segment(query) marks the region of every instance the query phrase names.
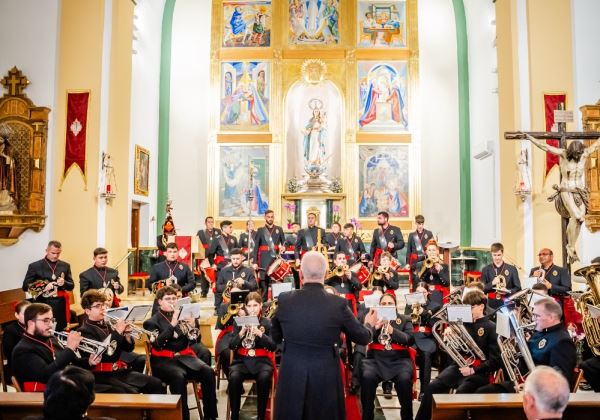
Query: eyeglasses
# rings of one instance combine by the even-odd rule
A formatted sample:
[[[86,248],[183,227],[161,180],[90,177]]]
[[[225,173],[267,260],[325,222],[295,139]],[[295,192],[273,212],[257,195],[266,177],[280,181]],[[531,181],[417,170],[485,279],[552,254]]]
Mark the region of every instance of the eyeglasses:
[[[532,317],[533,319],[537,319],[543,316],[543,314],[540,314],[532,313]]]
[[[110,305],[106,303],[97,303],[92,305],[91,304],[91,308],[95,309],[99,309],[108,308],[110,307]]]
[[[56,319],[54,318],[41,318],[43,319],[38,318],[34,320],[37,321],[39,321],[44,323],[45,325],[49,325],[55,323],[56,321]]]
[[[546,256],[551,255],[550,253],[539,253],[538,256]]]

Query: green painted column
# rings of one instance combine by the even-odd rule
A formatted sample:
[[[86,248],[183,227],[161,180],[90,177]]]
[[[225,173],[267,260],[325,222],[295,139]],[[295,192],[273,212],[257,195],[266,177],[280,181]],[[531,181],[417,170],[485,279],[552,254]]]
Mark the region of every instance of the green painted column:
[[[463,0],[453,0],[453,4],[455,19],[457,43],[458,82],[459,104],[459,151],[460,173],[460,242],[461,246],[471,246],[471,178],[470,155],[470,115],[469,92],[468,49],[468,45],[466,21],[466,17]]]
[[[177,0],[166,0],[163,15],[162,25],[161,44],[160,78],[159,85],[159,119],[158,142],[158,152],[157,209],[156,221],[157,233],[162,233],[162,225],[168,194],[169,145],[170,96],[171,60],[172,28],[174,8]]]

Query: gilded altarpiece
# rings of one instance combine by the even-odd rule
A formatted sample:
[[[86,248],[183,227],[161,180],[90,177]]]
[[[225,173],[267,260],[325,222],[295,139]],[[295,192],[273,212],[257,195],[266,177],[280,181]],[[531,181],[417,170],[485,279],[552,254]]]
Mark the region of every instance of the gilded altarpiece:
[[[590,191],[588,213],[586,216],[586,225],[592,232],[596,232],[600,230],[600,151],[595,151],[588,159],[586,167],[586,184]],[[583,131],[600,131],[600,100],[594,105],[587,105],[580,107],[582,115]],[[591,144],[592,140],[587,142]]]
[[[321,225],[356,218],[364,229],[374,228],[377,210],[388,210],[393,216],[393,223],[404,228],[412,227],[412,219],[420,207],[420,165],[419,140],[414,130],[419,117],[415,99],[418,95],[418,75],[417,0],[348,1],[334,0],[283,0],[238,2],[213,0],[211,50],[211,66],[212,106],[208,154],[220,158],[208,159],[208,214],[233,219],[237,229],[242,227],[248,207],[239,203],[244,191],[256,190],[256,183],[261,185],[261,199],[268,198],[268,207],[274,209],[279,223],[291,220],[304,221],[308,206],[328,215],[321,220]],[[248,147],[259,149],[265,165],[252,168],[260,180],[249,181],[249,162],[239,162],[226,156],[248,156]],[[237,191],[235,210],[231,208],[231,196],[225,196],[225,180],[228,176],[227,191]],[[226,174],[225,161],[240,168],[240,175]],[[360,204],[370,193],[374,196],[368,209]],[[252,207],[252,217],[260,216],[261,202]]]

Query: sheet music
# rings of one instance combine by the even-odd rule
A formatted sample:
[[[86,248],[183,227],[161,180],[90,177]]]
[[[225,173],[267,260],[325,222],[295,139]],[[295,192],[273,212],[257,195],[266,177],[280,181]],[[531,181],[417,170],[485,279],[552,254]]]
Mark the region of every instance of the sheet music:
[[[192,303],[190,297],[183,297],[185,298],[178,299],[176,303],[175,308],[178,309],[182,307],[184,305]]]
[[[533,307],[538,301],[543,299],[548,298],[548,295],[540,294],[542,293],[532,292],[530,298],[528,305],[531,307]]]
[[[501,308],[496,315],[496,331],[498,335],[506,338],[510,338],[511,336],[510,322],[507,312],[506,314],[507,308]]]
[[[109,315],[113,317],[121,318],[125,319],[128,314],[130,308],[126,306],[124,307],[111,308],[107,310],[107,315]]]
[[[365,295],[364,298],[365,307],[369,309],[373,308],[379,305],[380,295],[376,295],[372,294],[370,295]]]
[[[132,307],[125,319],[132,322],[140,322],[144,320],[152,309],[152,305],[137,305]]]
[[[194,319],[200,318],[200,315],[202,307],[200,303],[193,303],[189,304],[186,304],[182,305],[179,317],[180,320],[190,318],[190,317]]]
[[[293,285],[290,281],[285,283],[274,283],[271,285],[272,289],[272,295],[273,299],[278,297],[281,293],[289,291],[293,290],[292,289]]]
[[[413,293],[409,293],[404,295],[406,300],[406,304],[410,306],[414,304],[425,304],[426,302],[426,298],[425,293],[420,292],[418,292]]]
[[[447,308],[448,317],[448,321],[453,322],[458,322],[460,321],[464,323],[469,323],[473,322],[471,309],[471,305],[449,305]]]
[[[526,289],[531,289],[533,286],[534,285],[538,283],[538,278],[536,277],[525,277],[523,280],[523,288]]]
[[[389,320],[387,321],[395,320],[397,316],[396,307],[394,306],[378,306],[373,308],[376,312],[377,314],[377,318],[381,320]]]
[[[237,316],[233,318],[235,322],[238,326],[259,326],[260,324],[257,316]]]
[[[587,304],[587,307],[589,311],[590,316],[595,319],[598,319],[600,316],[600,308],[589,304]]]

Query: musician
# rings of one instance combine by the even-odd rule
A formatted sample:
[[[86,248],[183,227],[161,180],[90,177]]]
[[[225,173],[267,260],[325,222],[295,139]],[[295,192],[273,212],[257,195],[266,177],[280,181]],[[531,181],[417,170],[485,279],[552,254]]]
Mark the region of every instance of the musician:
[[[484,294],[476,291],[467,294],[463,300],[463,304],[470,305],[473,318],[473,322],[463,324],[465,329],[486,357],[484,361],[478,360],[470,366],[459,367],[455,360],[439,374],[429,385],[423,395],[419,409],[415,419],[420,420],[431,419],[432,394],[446,393],[452,388],[456,389],[456,393],[472,393],[485,384],[489,383],[490,376],[500,367],[500,357],[495,324],[484,315],[487,300]]]
[[[399,280],[397,272],[390,267],[392,256],[389,252],[383,252],[379,258],[379,266],[373,272],[371,276],[370,287],[372,289],[378,288],[385,292],[390,293],[399,288]],[[381,275],[381,279],[376,279],[376,277],[380,275]]]
[[[439,253],[439,249],[436,240],[430,240],[427,244],[425,250],[427,258],[423,261],[415,263],[415,268],[418,273],[419,281],[427,283],[430,288],[442,292],[443,296],[445,297],[449,294],[450,276],[448,265],[443,263]],[[427,263],[433,263],[431,267],[427,267]]]
[[[400,410],[401,418],[405,420],[413,418],[412,405],[412,383],[414,368],[409,349],[414,343],[413,328],[410,318],[396,313],[396,319],[386,322],[380,319],[372,329],[373,341],[368,347],[367,357],[362,360],[361,373],[361,392],[362,420],[370,420],[374,418],[374,403],[378,384],[383,381],[392,381],[395,386],[401,406]],[[391,306],[396,307],[396,297],[387,293],[381,296],[379,304],[383,306]],[[389,335],[389,340],[385,340],[381,335],[385,333]]]
[[[523,396],[523,409],[528,420],[547,419],[561,419],[564,411],[568,405],[570,389],[568,384],[564,377],[554,370],[548,367],[541,366],[535,368],[528,376],[525,382]]]
[[[321,245],[325,246],[325,239],[326,233],[325,229],[316,227],[316,213],[308,213],[307,218],[308,227],[299,231],[295,247],[295,253],[296,265],[299,266],[301,259],[305,253],[313,249],[318,243],[318,237],[320,231]]]
[[[355,273],[351,272],[347,263],[345,253],[341,252],[337,252],[335,255],[333,269],[325,280],[325,284],[334,287],[337,293],[348,300],[349,305],[355,315],[357,314],[357,308],[356,304],[357,303],[359,291],[363,288]],[[342,267],[344,268],[342,277],[335,275],[335,267]]]
[[[504,298],[522,289],[519,279],[517,268],[514,266],[505,262],[503,258],[504,254],[504,246],[500,243],[493,243],[490,249],[493,263],[486,266],[482,269],[482,275],[481,279],[484,284],[484,292],[488,294],[489,302],[490,307],[495,308],[502,306]],[[501,276],[505,278],[505,288],[509,291],[502,293],[497,293],[502,281]]]
[[[233,227],[232,222],[228,220],[225,220],[220,223],[221,233],[212,240],[208,250],[208,258],[214,269],[219,270],[226,266],[230,261],[230,251],[233,249],[238,247],[237,239],[232,235]]]
[[[331,226],[331,232],[327,233],[325,237],[324,242],[327,247],[330,261],[332,262],[335,257],[334,253],[338,243],[342,238],[341,230],[341,226],[339,222],[334,222]]]
[[[238,244],[242,251],[245,257],[248,258],[249,262],[253,262],[253,258],[256,236],[257,232],[254,227],[254,222],[251,220],[246,220],[246,230],[240,234],[239,242]]]
[[[217,277],[215,299],[215,303],[218,308],[223,301],[223,293],[231,281],[231,286],[241,290],[248,290],[252,291],[257,289],[257,284],[253,269],[247,267],[242,264],[244,257],[241,250],[238,248],[233,248],[230,253],[230,258],[231,264],[225,267],[220,270]]]
[[[119,279],[119,274],[117,270],[107,266],[108,258],[108,251],[104,248],[99,247],[93,250],[93,266],[79,275],[80,281],[80,294],[83,295],[87,290],[96,289],[109,289],[112,293],[109,292],[107,295],[112,294],[113,298],[111,303],[112,307],[119,307],[120,301],[117,294],[123,293],[124,288]]]
[[[536,324],[534,333],[527,342],[535,366],[544,365],[549,366],[561,372],[571,385],[574,380],[574,370],[576,366],[576,348],[565,326],[561,321],[562,313],[560,305],[553,298],[544,298],[534,303],[533,318]],[[514,383],[506,381],[501,383],[488,385],[477,390],[478,393],[515,393]]]
[[[404,239],[400,228],[389,224],[389,214],[384,211],[378,212],[377,221],[379,227],[373,231],[373,237],[370,249],[370,254],[372,262],[376,268],[379,264],[380,255],[384,252],[389,252],[393,257],[397,251],[401,250],[404,246]]]
[[[166,260],[152,266],[150,273],[150,277],[146,280],[146,286],[149,290],[153,291],[153,285],[157,288],[178,284],[181,286],[183,294],[186,295],[195,288],[195,282],[193,274],[190,268],[187,264],[177,261],[178,255],[178,246],[174,243],[168,243],[165,254]],[[152,313],[154,314],[158,309],[158,304],[155,298]],[[164,286],[158,282],[164,281]]]
[[[110,342],[116,342],[116,348],[112,356],[105,352],[101,355],[101,362],[90,368],[95,375],[96,392],[113,393],[123,393],[134,394],[138,393],[151,394],[158,394],[165,393],[160,379],[133,370],[121,357],[123,352],[132,352],[136,346],[131,334],[131,326],[122,318],[115,322],[113,326],[105,322],[106,311],[110,304],[105,295],[99,291],[91,289],[84,293],[81,298],[81,305],[87,317],[78,331],[85,338],[101,342],[110,336]]]
[[[229,302],[227,303],[222,303],[217,309],[217,319],[215,329],[220,331],[215,342],[215,360],[219,360],[222,370],[227,378],[229,375],[229,371],[231,352],[229,345],[233,336],[233,321],[235,316],[245,316],[246,314],[243,304],[235,304],[235,306]],[[234,286],[231,293],[242,291]],[[234,313],[229,312],[231,308]]]
[[[377,317],[372,310],[365,318],[366,327],[361,326],[342,300],[325,292],[323,284],[327,269],[327,262],[323,255],[313,251],[304,256],[301,267],[304,280],[304,288],[279,295],[278,309],[272,320],[271,336],[276,343],[284,342],[275,403],[275,420],[292,419],[345,419],[345,409],[340,368],[339,353],[336,344],[339,340],[342,330],[346,335],[346,340],[365,345],[371,340],[370,325],[376,325]]]
[[[15,313],[14,313],[16,320],[3,326],[2,344],[3,356],[7,362],[7,364],[4,368],[4,373],[5,377],[10,378],[12,375],[12,351],[21,339],[26,330],[26,325],[24,319],[24,315],[25,309],[32,303],[26,300],[22,300],[15,305]]]
[[[415,262],[424,260],[426,257],[425,250],[429,241],[434,239],[432,232],[424,228],[425,219],[423,215],[417,215],[415,218],[416,230],[410,233],[407,240],[406,263],[405,269],[409,269]]]
[[[44,292],[51,292],[56,286],[56,297],[44,297],[40,293],[35,300],[38,303],[45,303],[52,307],[53,313],[57,320],[56,330],[61,331],[65,329],[70,321],[70,298],[68,292],[73,290],[74,286],[69,263],[59,259],[62,250],[62,246],[60,242],[52,240],[47,245],[45,258],[29,264],[23,283],[22,289],[27,292],[29,287],[34,281],[43,280],[48,282],[47,286],[44,288]]]
[[[52,309],[49,305],[41,303],[34,303],[26,307],[24,314],[24,322],[26,326],[26,330],[22,338],[13,350],[12,361],[13,373],[24,392],[43,392],[46,383],[52,374],[62,369],[77,359],[76,351],[82,339],[80,333],[71,331],[68,335],[64,349],[54,340],[52,332],[56,321],[53,317]],[[90,364],[98,360],[90,356]]]
[[[110,420],[110,418],[104,417],[95,417],[91,418],[87,414],[89,407],[94,401],[96,396],[94,388],[95,379],[92,373],[86,370],[76,366],[67,366],[65,369],[55,372],[49,379],[47,383],[47,389],[44,393],[43,416],[30,416],[24,417],[24,420],[62,420],[71,419],[94,420]]]
[[[415,289],[415,293],[423,293],[426,297],[426,303],[414,308],[409,305],[405,306],[405,315],[412,315],[411,319],[414,329],[415,344],[417,349],[417,364],[419,368],[420,388],[420,392],[419,399],[421,399],[431,380],[431,373],[432,361],[437,349],[437,345],[435,340],[432,335],[431,329],[436,319],[432,316],[442,308],[442,294],[436,291],[430,292],[428,283],[423,282],[419,282]]]
[[[169,213],[166,217],[162,227],[163,229],[163,233],[157,236],[156,247],[157,245],[157,251],[156,255],[153,259],[155,264],[166,260],[164,255],[167,249],[167,246],[169,242],[173,241],[176,234],[174,223],[172,216]]]
[[[547,248],[539,250],[538,257],[540,265],[531,269],[529,276],[538,278],[542,284],[544,284],[548,290],[550,296],[563,298],[568,296],[568,292],[571,291],[571,279],[568,272],[565,268],[555,265],[553,261],[553,251]]]
[[[210,244],[215,237],[221,233],[220,229],[214,227],[214,218],[210,216],[207,216],[204,221],[205,225],[205,229],[197,231],[197,236],[199,237],[201,244],[205,251],[205,258],[207,258],[207,254]],[[206,297],[208,292],[209,286],[209,282],[205,274],[202,274],[200,282],[201,292],[201,297]],[[216,279],[211,279],[212,282],[216,281]]]
[[[259,293],[253,291],[246,297],[245,306],[248,316],[258,316],[260,325],[251,327],[236,325],[230,344],[230,348],[234,353],[234,359],[231,365],[228,380],[228,391],[231,407],[231,420],[238,420],[241,403],[241,397],[243,393],[243,380],[252,379],[256,380],[257,402],[257,420],[264,420],[275,366],[275,361],[273,353],[277,347],[269,335],[271,324],[270,320],[261,316],[262,300]]]
[[[276,259],[279,253],[283,251],[285,244],[285,236],[282,228],[274,224],[274,210],[266,210],[264,217],[265,221],[265,225],[257,230],[256,235],[256,242],[253,254],[253,269],[258,272],[261,292],[263,300],[267,300],[268,291],[271,284],[271,279],[267,274],[269,267]]]
[[[285,250],[284,259],[287,255],[291,255],[291,259],[295,259],[295,246],[298,238],[298,234],[301,226],[298,222],[293,222],[291,226],[291,233],[286,236],[284,244]],[[294,279],[294,285],[295,289],[300,289],[300,277],[298,267],[292,264],[292,271]]]
[[[174,310],[174,306],[177,300],[176,291],[172,288],[167,286],[160,289],[157,293],[157,298],[160,310],[143,324],[144,328],[151,331],[158,330],[159,334],[157,338],[152,344],[151,364],[153,375],[159,378],[169,386],[171,393],[181,395],[181,400],[184,420],[189,420],[189,413],[187,399],[187,380],[194,380],[201,383],[204,415],[204,419],[213,420],[218,417],[216,404],[215,379],[213,369],[199,359],[190,346],[195,340],[188,337],[182,330],[178,320],[179,310]],[[198,327],[197,320],[187,319],[180,322],[185,322],[189,325]]]
[[[344,225],[344,234],[343,238],[339,239],[335,249],[335,253],[342,252],[346,255],[347,261],[350,266],[361,261],[367,254],[361,238],[354,234],[354,226],[351,222]]]

